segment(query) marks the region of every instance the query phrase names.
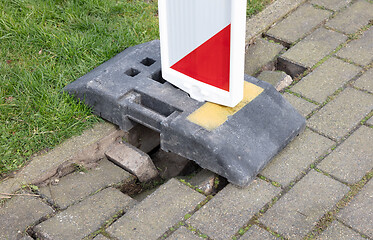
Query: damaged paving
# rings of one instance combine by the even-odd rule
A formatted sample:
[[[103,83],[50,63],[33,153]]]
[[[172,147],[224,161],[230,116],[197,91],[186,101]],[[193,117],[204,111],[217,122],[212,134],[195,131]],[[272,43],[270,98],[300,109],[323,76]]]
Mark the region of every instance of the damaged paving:
[[[188,160],[159,149],[159,134],[138,124],[127,133],[107,122],[99,123],[79,136],[73,137],[49,152],[35,157],[16,175],[0,181],[0,239],[189,239],[373,239],[373,179],[373,53],[373,2],[366,0],[338,1],[320,0],[305,1],[296,0],[277,0],[264,11],[277,19],[264,18],[260,13],[256,18],[248,20],[248,24],[261,27],[254,37],[248,34],[246,56],[246,72],[262,80],[271,82],[284,96],[307,120],[307,129],[292,141],[257,177],[248,187],[240,188],[228,183],[225,179],[205,170]]]

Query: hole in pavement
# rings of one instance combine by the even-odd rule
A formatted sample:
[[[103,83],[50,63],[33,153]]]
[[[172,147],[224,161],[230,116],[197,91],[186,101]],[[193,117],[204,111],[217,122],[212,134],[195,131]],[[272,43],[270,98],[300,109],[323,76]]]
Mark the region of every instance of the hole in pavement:
[[[151,75],[150,78],[158,82],[163,84],[164,82],[165,84],[166,80],[162,78],[162,71],[160,70],[156,72]]]
[[[156,190],[160,186],[168,180],[172,178],[177,178],[189,183],[200,189],[208,195],[213,195],[225,187],[228,183],[226,179],[203,169],[193,161],[190,160],[171,152],[165,152],[160,147],[160,137],[159,133],[140,124],[136,123],[132,129],[128,131],[126,138],[128,143],[136,147],[140,150],[147,153],[151,158],[159,173],[158,177],[148,182],[142,183],[137,180],[122,186],[121,191],[127,194],[136,200],[141,201]]]
[[[131,77],[134,77],[140,73],[140,71],[134,68],[132,68],[128,69],[126,72],[125,70],[125,74]]]
[[[156,62],[154,59],[146,57],[146,58],[141,61],[142,64],[146,66],[150,66]]]

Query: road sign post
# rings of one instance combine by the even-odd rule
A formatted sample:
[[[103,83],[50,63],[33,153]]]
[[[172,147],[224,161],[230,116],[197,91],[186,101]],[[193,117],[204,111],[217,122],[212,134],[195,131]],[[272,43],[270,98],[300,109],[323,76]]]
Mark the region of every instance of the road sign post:
[[[200,101],[209,101],[231,107],[237,105],[243,98],[245,40],[246,6],[246,0],[159,0],[159,11],[162,69],[163,78],[190,94],[191,97]]]

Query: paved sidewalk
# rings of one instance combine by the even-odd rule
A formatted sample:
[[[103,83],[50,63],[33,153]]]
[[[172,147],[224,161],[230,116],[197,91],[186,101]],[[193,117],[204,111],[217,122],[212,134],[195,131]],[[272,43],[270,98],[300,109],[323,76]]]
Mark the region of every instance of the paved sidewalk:
[[[373,0],[278,0],[253,19],[248,19],[249,29],[256,25],[255,34],[248,33],[246,59],[246,73],[260,78],[261,71],[284,71],[294,79],[293,83],[282,92],[284,96],[307,120],[307,128],[277,156],[247,188],[238,188],[231,184],[224,185],[211,194],[198,188],[200,181],[218,185],[219,178],[210,173],[198,174],[199,180],[172,178],[151,191],[150,195],[144,194],[133,198],[128,195],[129,186],[136,186],[136,177],[109,161],[104,154],[114,144],[130,136],[109,123],[102,123],[80,136],[70,139],[50,152],[34,158],[31,163],[13,177],[0,181],[0,239],[209,239],[373,239],[373,26]],[[138,138],[140,149],[154,149],[160,139]]]

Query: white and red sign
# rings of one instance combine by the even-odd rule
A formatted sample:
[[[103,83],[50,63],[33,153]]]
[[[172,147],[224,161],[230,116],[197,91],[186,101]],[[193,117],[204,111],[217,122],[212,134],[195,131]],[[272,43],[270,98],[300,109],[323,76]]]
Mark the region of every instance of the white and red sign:
[[[244,65],[246,10],[246,0],[159,0],[160,37],[161,41],[162,74],[163,78],[180,88],[189,93],[191,97],[201,101],[205,100],[232,107],[241,101],[243,97]]]

